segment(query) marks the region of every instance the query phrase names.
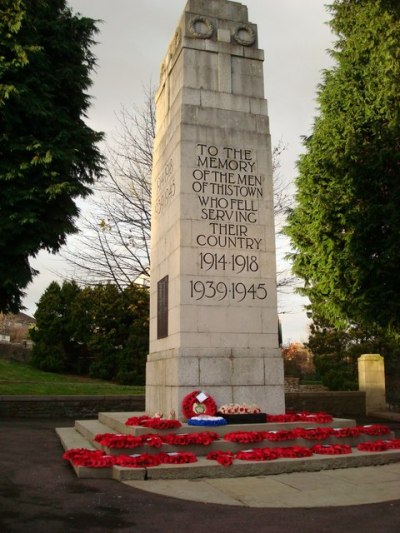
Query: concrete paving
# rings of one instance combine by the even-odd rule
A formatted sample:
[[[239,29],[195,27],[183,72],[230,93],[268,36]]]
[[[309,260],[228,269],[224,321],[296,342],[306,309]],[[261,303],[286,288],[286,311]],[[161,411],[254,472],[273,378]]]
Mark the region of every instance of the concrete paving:
[[[192,533],[242,533],[247,530],[270,533],[375,533],[379,531],[390,533],[400,531],[400,494],[398,488],[399,473],[395,464],[374,467],[306,473],[276,475],[267,477],[193,480],[142,482],[139,488],[109,479],[78,479],[70,464],[62,459],[62,447],[54,427],[71,427],[72,420],[9,419],[0,420],[0,529],[1,533],[73,533],[83,531],[87,533],[173,533],[187,529]],[[339,506],[339,494],[343,486],[348,487],[344,504]],[[400,423],[390,422],[392,428],[400,438]],[[321,491],[332,492],[331,500],[322,500]],[[394,487],[395,496],[389,501],[383,501],[391,496],[389,488]],[[371,423],[379,420],[364,419],[356,422]],[[295,503],[302,506],[289,506]]]
[[[396,500],[400,498],[400,462],[388,465],[323,471],[319,472],[303,472],[270,476],[189,480],[166,480],[126,481],[126,485],[161,495],[199,502],[250,507],[315,507],[348,506]]]
[[[142,490],[165,496],[171,496],[188,501],[247,507],[284,508],[310,508],[363,505],[367,504],[400,500],[400,462],[386,465],[329,470],[314,472],[298,472],[268,476],[190,480],[162,480],[126,481],[126,485]],[[400,414],[381,412],[373,414],[379,422],[390,421],[400,424]],[[396,423],[393,427],[399,438],[399,429]]]

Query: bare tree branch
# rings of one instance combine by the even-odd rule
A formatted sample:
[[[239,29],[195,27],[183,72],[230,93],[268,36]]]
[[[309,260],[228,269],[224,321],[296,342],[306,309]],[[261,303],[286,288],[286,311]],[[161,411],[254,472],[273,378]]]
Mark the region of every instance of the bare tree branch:
[[[139,278],[146,283],[149,279],[150,267],[151,199],[151,178],[155,121],[154,88],[150,86],[145,92],[145,103],[143,107],[133,111],[123,108],[118,116],[119,125],[118,136],[108,151],[106,176],[96,186],[95,197],[91,200],[90,213],[80,219],[80,235],[68,242],[67,252],[63,255],[74,269],[73,277],[77,282],[88,285],[107,282],[112,282],[121,289]],[[289,186],[279,173],[280,159],[287,147],[280,141],[273,151],[274,213],[278,238],[292,202]],[[293,284],[293,279],[288,268],[278,273],[278,290],[283,291]]]

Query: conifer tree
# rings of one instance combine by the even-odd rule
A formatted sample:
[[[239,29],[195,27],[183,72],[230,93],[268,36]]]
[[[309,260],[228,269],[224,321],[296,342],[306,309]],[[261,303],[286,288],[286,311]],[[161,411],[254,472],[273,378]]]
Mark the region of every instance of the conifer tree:
[[[304,140],[305,152],[300,158],[298,169],[296,206],[288,219],[286,233],[290,236],[293,248],[292,258],[294,273],[305,281],[302,292],[310,299],[313,317],[338,327],[354,323],[366,327],[379,327],[391,332],[400,332],[400,248],[399,244],[400,220],[400,2],[396,0],[336,0],[330,7],[333,17],[330,24],[338,38],[332,54],[336,62],[334,67],[326,71],[318,93],[319,113],[315,121],[311,136]]]
[[[86,92],[91,85],[90,74],[95,64],[91,48],[96,30],[96,22],[73,14],[64,0],[2,0],[0,8],[0,312],[16,312],[20,309],[23,291],[35,273],[30,266],[29,258],[35,256],[42,248],[56,253],[64,242],[67,235],[76,231],[75,220],[78,210],[75,200],[88,194],[96,176],[101,173],[102,158],[96,144],[102,138],[102,134],[94,132],[84,122],[90,99]]]

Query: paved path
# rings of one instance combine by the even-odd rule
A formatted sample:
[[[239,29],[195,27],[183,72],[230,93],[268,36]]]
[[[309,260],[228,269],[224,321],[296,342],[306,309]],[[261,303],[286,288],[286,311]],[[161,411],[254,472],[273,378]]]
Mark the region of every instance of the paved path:
[[[374,533],[378,531],[389,533],[400,532],[400,471],[397,465],[305,474],[292,474],[255,478],[219,479],[195,481],[144,482],[133,487],[110,480],[77,479],[69,463],[61,459],[62,448],[53,428],[72,425],[73,421],[3,420],[0,425],[0,533],[73,533],[77,532],[94,533],[171,533],[188,531],[192,533],[241,533],[249,531],[273,533]]]
[[[400,499],[400,463],[388,465],[323,471],[322,472],[281,474],[272,476],[194,480],[156,480],[125,482],[129,486],[165,496],[172,496],[190,501],[250,507],[286,508],[344,506],[382,502]]]

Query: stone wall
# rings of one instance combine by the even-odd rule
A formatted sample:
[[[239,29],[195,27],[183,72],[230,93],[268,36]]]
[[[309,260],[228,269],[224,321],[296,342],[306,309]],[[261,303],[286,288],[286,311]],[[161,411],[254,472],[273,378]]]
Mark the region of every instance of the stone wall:
[[[322,411],[327,412],[337,417],[356,416],[365,416],[366,412],[366,405],[365,392],[357,391],[320,391],[316,392],[291,392],[285,394],[286,410],[303,411],[309,411],[313,412]]]
[[[27,418],[31,417],[42,418],[97,418],[98,412],[121,412],[144,411],[144,396],[116,395],[112,396],[30,396],[0,396],[0,417],[18,417]]]
[[[26,418],[30,417],[43,418],[96,418],[98,412],[121,412],[144,411],[145,407],[145,396],[125,396],[0,396],[0,417],[21,417]],[[356,416],[365,416],[365,392],[297,392],[285,394],[287,410],[301,411],[305,410],[314,412],[323,411],[330,413],[337,417]]]
[[[0,342],[0,358],[17,361],[19,362],[23,362],[27,363],[31,361],[32,353],[31,348],[27,347],[20,343]]]

